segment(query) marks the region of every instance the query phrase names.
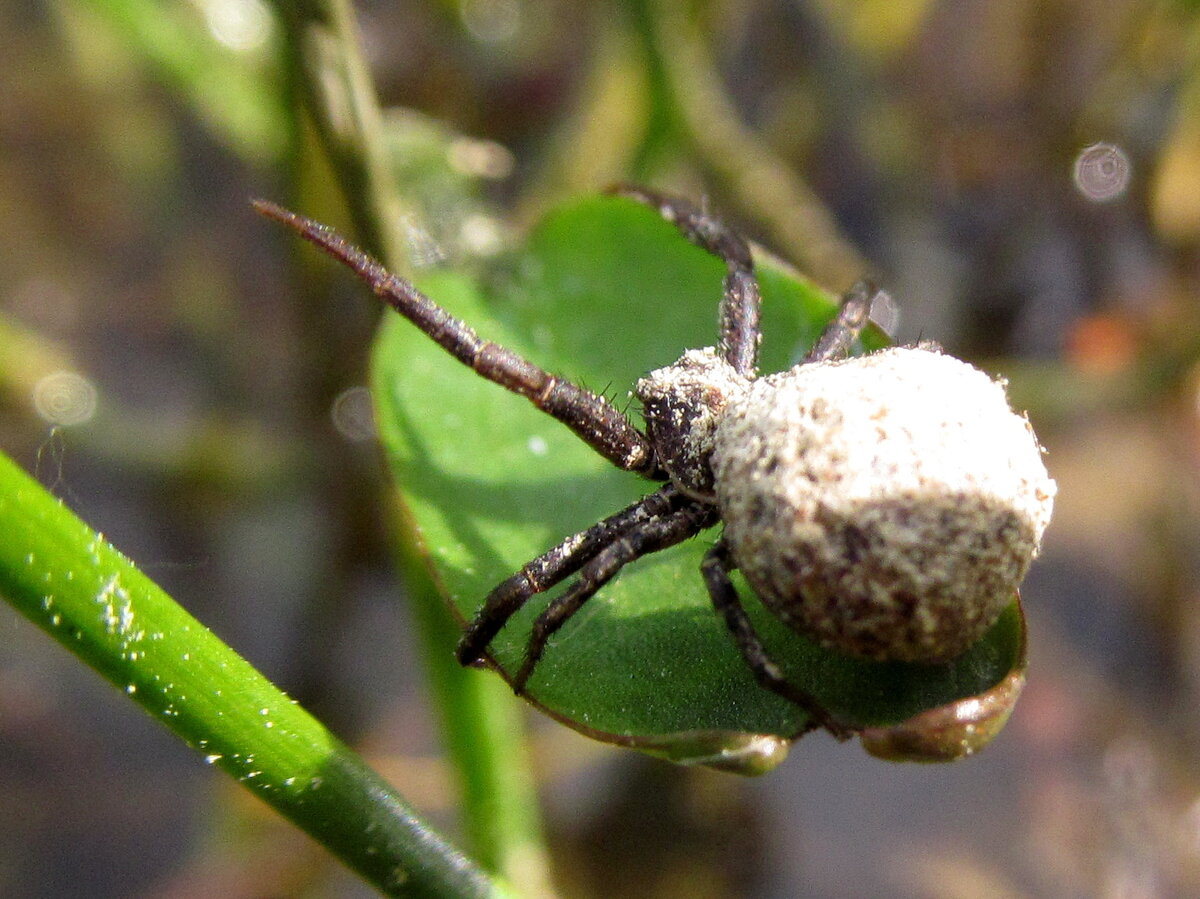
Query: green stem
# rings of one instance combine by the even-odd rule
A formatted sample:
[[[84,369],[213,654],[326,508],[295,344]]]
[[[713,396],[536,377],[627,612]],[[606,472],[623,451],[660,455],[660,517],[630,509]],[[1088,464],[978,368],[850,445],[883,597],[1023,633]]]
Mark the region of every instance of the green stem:
[[[453,661],[452,648],[458,636],[444,597],[432,585],[424,559],[409,566],[410,597],[449,754],[457,767],[462,788],[465,825],[473,850],[486,868],[522,885],[525,895],[550,895],[548,870],[533,777],[528,766],[521,709],[499,679],[461,670]],[[274,0],[285,26],[285,39],[293,78],[339,179],[361,240],[396,272],[408,268],[400,226],[401,212],[384,137],[383,117],[362,56],[352,9],[346,0]],[[407,518],[401,518],[401,544],[411,544],[414,532]]]
[[[468,840],[477,859],[487,870],[500,873],[507,881],[520,884],[523,896],[536,899],[554,896],[542,833],[535,785],[529,762],[523,711],[507,684],[493,673],[467,669],[457,664],[448,648],[455,644],[461,631],[414,546],[408,545],[402,548],[401,563],[407,573],[406,582],[423,647],[425,666],[434,700],[440,711],[447,749],[462,779],[464,821]]]
[[[501,895],[500,888],[418,817],[396,792],[325,728],[180,607],[135,566],[4,455],[0,458],[0,593],[24,615],[115,685],[190,745],[324,845],[379,890],[391,896],[484,897]]]
[[[360,241],[398,273],[407,270],[407,256],[400,226],[404,208],[398,197],[383,132],[383,117],[361,49],[356,21],[349,0],[273,0],[284,29],[286,52],[292,79],[339,180]]]

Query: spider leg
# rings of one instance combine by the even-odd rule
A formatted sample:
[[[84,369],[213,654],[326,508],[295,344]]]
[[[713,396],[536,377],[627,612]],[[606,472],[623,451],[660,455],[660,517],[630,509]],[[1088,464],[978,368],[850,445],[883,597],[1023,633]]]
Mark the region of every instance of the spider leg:
[[[329,228],[269,202],[256,199],[253,204],[259,212],[283,224],[356,272],[379,296],[455,358],[489,380],[530,400],[537,408],[563,423],[616,467],[662,481],[650,443],[618,409],[604,397],[552,375],[508,349],[479,337],[474,330],[417,290],[410,282],[394,275]]]
[[[837,315],[830,321],[802,361],[807,362],[825,361],[845,356],[851,345],[868,322],[874,301],[883,292],[869,281],[859,281],[843,296]]]
[[[739,373],[752,377],[755,371],[760,337],[760,318],[761,296],[755,276],[752,255],[748,244],[742,237],[719,218],[706,212],[689,201],[636,186],[618,185],[610,192],[636,200],[657,209],[664,218],[673,224],[692,242],[723,260],[727,268],[719,314],[719,350],[723,358]]]
[[[627,531],[667,514],[689,502],[671,483],[587,529],[570,537],[525,565],[491,591],[473,620],[463,633],[456,650],[457,661],[466,666],[478,664],[491,641],[517,611],[533,596],[552,588],[574,573]]]
[[[547,641],[560,628],[603,586],[613,578],[623,566],[644,556],[680,543],[716,523],[717,511],[715,507],[690,501],[682,508],[661,517],[637,524],[606,547],[582,567],[579,579],[564,593],[553,600],[535,621],[522,665],[511,682],[518,696],[524,692],[526,683],[543,654]]]
[[[810,715],[806,731],[821,726],[841,741],[852,735],[852,729],[838,721],[814,696],[788,681],[779,667],[770,657],[743,606],[729,575],[735,566],[723,537],[705,556],[701,570],[714,607],[723,619],[746,663],[761,686],[796,704]]]

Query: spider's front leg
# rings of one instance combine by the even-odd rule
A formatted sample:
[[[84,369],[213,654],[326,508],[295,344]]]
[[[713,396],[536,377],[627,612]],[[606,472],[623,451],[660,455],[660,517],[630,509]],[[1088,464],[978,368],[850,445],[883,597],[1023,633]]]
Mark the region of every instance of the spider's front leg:
[[[394,275],[328,227],[269,202],[256,199],[253,205],[260,213],[281,223],[354,271],[376,294],[456,359],[485,378],[531,401],[536,407],[569,427],[573,432],[616,466],[654,480],[665,480],[647,438],[606,398],[551,374],[507,348],[479,337],[472,328],[416,289],[409,281]]]
[[[839,740],[845,740],[854,734],[853,729],[839,721],[811,694],[788,681],[779,667],[771,658],[743,606],[728,573],[736,567],[723,537],[706,555],[700,568],[714,606],[723,619],[747,665],[760,685],[797,705],[809,714],[809,721],[804,732],[820,727],[826,730]]]

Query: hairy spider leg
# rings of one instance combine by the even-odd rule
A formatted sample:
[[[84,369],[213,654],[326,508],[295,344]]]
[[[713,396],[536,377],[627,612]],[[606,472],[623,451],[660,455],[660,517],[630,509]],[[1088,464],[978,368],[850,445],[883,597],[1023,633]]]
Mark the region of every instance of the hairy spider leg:
[[[851,346],[868,322],[874,301],[884,292],[868,281],[859,281],[850,288],[842,298],[837,314],[826,326],[817,340],[803,358],[802,363],[827,361],[847,355]]]
[[[512,616],[532,597],[554,587],[572,575],[604,549],[628,531],[675,511],[690,502],[673,484],[669,484],[591,527],[570,537],[527,564],[492,590],[460,639],[455,653],[461,665],[474,665],[480,662],[487,647]]]
[[[820,727],[828,731],[839,740],[846,740],[853,732],[848,726],[840,722],[811,694],[788,681],[777,664],[773,661],[744,608],[729,575],[736,567],[723,537],[706,555],[701,566],[701,572],[714,607],[721,616],[745,662],[761,686],[792,702],[809,714],[809,720],[803,732]]]
[[[747,242],[721,219],[704,211],[689,201],[636,186],[619,185],[610,189],[612,193],[639,201],[656,209],[665,219],[673,224],[693,243],[724,261],[727,268],[722,301],[719,308],[719,353],[740,374],[750,377],[755,375],[760,337],[761,294],[754,273],[752,254]]]
[[[285,225],[354,271],[373,291],[450,354],[483,377],[530,400],[539,409],[566,425],[591,447],[619,468],[664,481],[647,438],[606,398],[554,376],[502,346],[480,338],[473,329],[417,290],[410,282],[395,275],[326,226],[267,201],[255,200],[253,205],[260,213]]]
[[[648,554],[669,548],[716,524],[720,516],[715,506],[690,501],[682,508],[663,516],[636,525],[607,546],[581,568],[579,577],[566,592],[554,599],[535,621],[527,647],[524,662],[512,681],[514,690],[519,696],[542,656],[548,639],[626,565]]]

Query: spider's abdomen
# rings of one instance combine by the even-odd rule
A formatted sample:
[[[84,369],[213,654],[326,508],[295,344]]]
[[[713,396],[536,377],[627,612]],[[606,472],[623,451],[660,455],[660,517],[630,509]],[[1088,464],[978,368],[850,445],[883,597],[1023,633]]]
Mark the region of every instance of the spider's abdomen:
[[[803,365],[753,383],[729,404],[715,435],[712,457],[716,493],[733,557],[767,607],[792,628],[834,648],[871,658],[934,662],[952,659],[978,640],[1012,598],[1038,548],[1050,516],[1055,485],[1046,472],[1040,447],[1026,419],[1010,410],[1003,385],[962,361],[925,348],[897,348],[838,362]]]

